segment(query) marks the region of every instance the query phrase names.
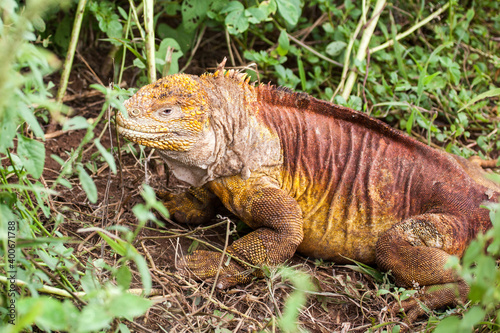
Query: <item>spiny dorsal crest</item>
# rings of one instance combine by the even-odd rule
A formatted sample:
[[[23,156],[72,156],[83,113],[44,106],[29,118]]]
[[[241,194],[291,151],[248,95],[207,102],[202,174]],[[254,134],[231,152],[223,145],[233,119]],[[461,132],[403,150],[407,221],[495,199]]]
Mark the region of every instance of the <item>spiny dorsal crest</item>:
[[[249,84],[251,78],[245,73],[238,70],[233,69],[225,70],[225,66],[227,59],[225,56],[221,63],[217,67],[216,71],[213,73],[206,73],[201,76],[204,77],[212,77],[218,79],[222,79],[226,78],[231,79],[241,84]]]

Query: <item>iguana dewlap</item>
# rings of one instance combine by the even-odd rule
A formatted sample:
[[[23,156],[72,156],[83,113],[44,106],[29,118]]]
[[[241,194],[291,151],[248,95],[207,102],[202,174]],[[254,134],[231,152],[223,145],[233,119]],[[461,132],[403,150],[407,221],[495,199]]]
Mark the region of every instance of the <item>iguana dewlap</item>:
[[[349,258],[368,264],[377,264],[382,270],[391,270],[399,286],[426,286],[419,299],[431,308],[452,305],[466,297],[468,286],[450,271],[443,268],[450,255],[461,256],[469,242],[478,234],[491,227],[488,210],[479,206],[487,200],[497,200],[497,193],[474,180],[473,167],[466,170],[451,156],[431,148],[365,114],[316,99],[308,95],[268,85],[251,86],[243,74],[221,68],[216,73],[199,76],[179,74],[166,77],[142,88],[125,103],[127,115],[118,114],[116,119],[120,133],[131,141],[157,149],[176,177],[191,184],[193,188],[187,193],[169,197],[165,205],[178,220],[199,223],[212,217],[206,207],[217,198],[254,230],[228,247],[229,254],[255,266],[282,264],[297,251],[304,255],[343,263]],[[200,279],[215,278],[220,261],[220,252],[196,251],[185,259],[184,265]],[[217,284],[222,288],[251,281],[249,266],[234,259],[222,266]],[[423,313],[416,299],[402,303],[411,321]]]

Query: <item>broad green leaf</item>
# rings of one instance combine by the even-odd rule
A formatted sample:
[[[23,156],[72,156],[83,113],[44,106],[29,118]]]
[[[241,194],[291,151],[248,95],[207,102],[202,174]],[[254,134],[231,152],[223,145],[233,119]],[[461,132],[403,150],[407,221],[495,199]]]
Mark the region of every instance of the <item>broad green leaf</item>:
[[[158,50],[155,55],[156,59],[157,67],[159,70],[162,69],[162,75],[164,76],[179,73],[179,67],[178,62],[179,58],[183,56],[183,53],[180,46],[176,40],[172,38],[165,38],[160,44]],[[169,52],[168,56],[170,58],[167,59],[167,52]]]
[[[62,129],[63,131],[76,130],[85,129],[89,127],[90,125],[87,120],[87,119],[81,116],[75,116],[68,120],[64,123]]]
[[[136,317],[143,315],[149,308],[152,304],[151,301],[141,297],[127,293],[122,294],[113,298],[110,302],[109,306],[110,314],[116,317],[123,317],[131,321]]]
[[[267,12],[259,7],[252,7],[245,10],[245,14],[248,18],[248,21],[253,24],[257,24],[268,19]]]
[[[18,116],[16,112],[1,112],[3,110],[0,110],[0,154],[1,153],[5,154],[6,149],[13,147],[13,140],[16,134],[16,130],[18,123]]]
[[[486,314],[485,310],[484,310],[478,306],[473,306],[466,312],[461,321],[459,326],[461,330],[465,331],[469,331],[471,332],[473,331],[473,327],[481,321],[483,320]]]
[[[277,51],[280,56],[285,56],[288,52],[290,44],[289,42],[288,35],[286,31],[287,30],[282,30],[278,39],[278,46]]]
[[[99,139],[96,139],[94,142],[99,151],[108,164],[111,170],[115,175],[117,171],[117,170],[115,161],[112,154],[109,152],[108,152],[106,148],[102,146]]]
[[[283,18],[291,27],[296,25],[301,14],[301,0],[276,0],[278,7],[278,11]]]
[[[32,110],[30,108],[24,107],[19,107],[18,110],[19,114],[29,125],[35,136],[43,140],[45,140],[44,133],[37,119],[34,115]]]
[[[79,179],[82,186],[82,187],[87,195],[88,198],[91,203],[95,203],[97,201],[98,195],[96,186],[93,180],[92,179],[81,165],[79,165],[77,169],[79,174]]]
[[[38,178],[42,175],[44,166],[45,158],[45,148],[44,144],[38,141],[24,137],[24,136],[18,133],[17,136],[18,139],[17,154],[21,160],[23,165],[28,173],[32,175],[34,178]]]
[[[192,31],[198,27],[200,23],[204,20],[208,11],[209,7],[213,0],[183,0],[181,6],[182,18],[182,22],[187,32]]]
[[[348,43],[346,43],[342,41],[335,41],[330,43],[329,43],[326,48],[325,52],[332,57],[337,56],[344,50],[347,44]]]
[[[245,14],[245,10],[243,4],[237,1],[232,1],[225,7],[223,11],[228,13],[225,19],[225,23],[228,30],[230,34],[236,35],[236,34],[244,32],[248,29],[249,25],[248,17]]]
[[[460,321],[458,317],[452,316],[453,317],[448,317],[442,320],[438,325],[434,331],[434,333],[455,333],[459,332],[458,330],[460,323]]]
[[[102,330],[108,328],[113,318],[108,310],[104,304],[93,302],[85,306],[78,317],[77,322],[77,332],[89,332]]]
[[[130,268],[125,265],[122,265],[117,271],[116,275],[116,279],[118,286],[119,286],[124,290],[130,288],[130,284],[132,279],[132,274],[131,276]]]
[[[70,331],[70,326],[77,315],[77,309],[71,302],[67,301],[62,302],[54,298],[43,296],[36,298],[23,298],[18,301],[17,306],[18,313],[21,317],[33,313],[35,314],[34,322],[41,328],[47,331],[49,330],[60,331]]]

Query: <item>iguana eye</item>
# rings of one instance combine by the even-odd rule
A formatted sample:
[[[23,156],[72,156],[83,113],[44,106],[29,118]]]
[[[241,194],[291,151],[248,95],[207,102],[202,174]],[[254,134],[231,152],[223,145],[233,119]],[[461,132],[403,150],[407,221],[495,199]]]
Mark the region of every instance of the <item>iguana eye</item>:
[[[162,116],[167,116],[172,113],[173,109],[172,111],[172,108],[166,108],[161,110],[160,109],[159,114]]]

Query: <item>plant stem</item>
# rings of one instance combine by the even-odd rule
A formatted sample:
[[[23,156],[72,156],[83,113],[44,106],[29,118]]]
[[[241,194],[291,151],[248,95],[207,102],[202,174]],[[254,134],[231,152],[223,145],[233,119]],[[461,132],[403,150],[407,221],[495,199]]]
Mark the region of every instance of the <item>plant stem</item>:
[[[449,6],[449,2],[432,14],[423,20],[419,22],[404,32],[397,35],[396,34],[395,40],[398,41],[406,37],[438,16],[446,10]],[[394,39],[392,39],[380,45],[369,50],[370,54],[372,54],[376,52],[391,46],[394,44]]]
[[[350,39],[347,47],[345,52],[343,68],[340,82],[330,100],[330,102],[332,102],[339,91],[343,91],[349,68],[350,58],[354,42],[356,40],[359,33],[363,25],[365,24],[363,19],[360,19],[356,28]]]
[[[57,94],[56,99],[57,103],[62,103],[62,100],[65,94],[67,87],[74,57],[75,52],[79,37],[86,4],[87,0],[79,0],[76,14],[73,26],[70,43],[68,49],[66,59],[63,66],[63,71],[61,77]]]
[[[355,59],[361,61],[365,59],[368,49],[368,45],[378,21],[379,16],[385,5],[386,0],[377,0],[372,16],[366,28],[363,33],[359,48]],[[349,97],[357,77],[357,73],[354,71],[350,71],[345,87],[344,91],[342,93],[342,97],[347,101]]]
[[[302,47],[315,55],[320,58],[324,60],[340,67],[343,67],[343,64],[342,64],[327,57],[315,50],[293,36],[287,33],[288,37],[291,40]]]
[[[144,0],[144,21],[146,36],[145,40],[146,44],[145,47],[147,63],[149,81],[152,82],[156,81],[155,55],[155,46],[154,23],[154,0]]]

